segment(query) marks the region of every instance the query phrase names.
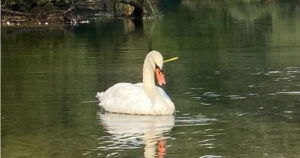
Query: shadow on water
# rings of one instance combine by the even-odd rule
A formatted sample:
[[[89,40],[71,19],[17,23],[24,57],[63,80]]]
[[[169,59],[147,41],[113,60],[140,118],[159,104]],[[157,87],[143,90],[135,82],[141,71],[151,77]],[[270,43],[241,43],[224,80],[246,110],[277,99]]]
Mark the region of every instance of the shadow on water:
[[[75,34],[76,32],[76,37],[85,39],[87,40],[88,48],[93,49],[95,49],[104,48],[108,46],[114,48],[118,53],[118,48],[123,49],[119,47],[123,45],[127,42],[132,38],[136,39],[137,44],[135,45],[139,46],[139,39],[143,39],[142,41],[148,40],[147,39],[147,38],[143,31],[143,21],[144,20],[135,18],[136,19],[119,19],[111,20],[103,22],[95,22],[90,25],[83,25],[74,29]],[[90,30],[87,33],[86,30]],[[148,43],[147,41],[144,43]],[[105,40],[102,39],[105,38]],[[111,31],[106,31],[109,30]]]

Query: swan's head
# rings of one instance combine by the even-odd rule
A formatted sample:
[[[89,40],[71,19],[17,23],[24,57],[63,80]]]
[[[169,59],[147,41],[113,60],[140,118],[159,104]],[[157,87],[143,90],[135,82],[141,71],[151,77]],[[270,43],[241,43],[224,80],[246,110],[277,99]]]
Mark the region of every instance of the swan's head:
[[[162,70],[163,66],[163,58],[160,52],[154,50],[152,51],[151,51],[148,53],[146,59],[147,57],[150,62],[153,69],[154,71],[157,67]]]
[[[150,61],[152,67],[155,72],[157,81],[160,86],[165,85],[166,83],[163,71],[163,62],[164,64],[163,58],[160,52],[154,50],[150,52],[149,52],[146,58]]]

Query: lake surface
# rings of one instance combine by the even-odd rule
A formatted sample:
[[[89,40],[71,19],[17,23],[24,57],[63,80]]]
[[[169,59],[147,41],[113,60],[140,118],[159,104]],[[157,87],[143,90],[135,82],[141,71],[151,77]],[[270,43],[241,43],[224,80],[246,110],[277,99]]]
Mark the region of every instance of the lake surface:
[[[135,24],[128,19],[98,20],[70,29],[43,31],[35,31],[4,35],[2,36],[1,73],[1,114],[2,158],[40,158],[115,157],[134,158],[147,157],[197,158],[244,157],[297,158],[300,154],[300,4],[280,3],[260,3],[189,1],[170,1],[164,0],[157,5],[162,17],[143,19],[142,24]],[[164,88],[176,105],[176,116],[137,116],[103,113],[99,107],[95,97],[96,91],[102,91],[119,82],[140,82],[142,78],[142,66],[145,55],[152,49],[158,50],[167,58],[178,56],[179,60],[164,65],[167,84]]]

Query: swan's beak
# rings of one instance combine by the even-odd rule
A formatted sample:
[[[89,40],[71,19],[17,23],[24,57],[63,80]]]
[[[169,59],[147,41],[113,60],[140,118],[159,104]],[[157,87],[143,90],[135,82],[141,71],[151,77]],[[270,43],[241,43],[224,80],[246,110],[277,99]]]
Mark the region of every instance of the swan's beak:
[[[160,68],[158,67],[156,67],[155,71],[157,80],[159,85],[162,86],[166,84],[166,83],[165,79],[164,74]]]

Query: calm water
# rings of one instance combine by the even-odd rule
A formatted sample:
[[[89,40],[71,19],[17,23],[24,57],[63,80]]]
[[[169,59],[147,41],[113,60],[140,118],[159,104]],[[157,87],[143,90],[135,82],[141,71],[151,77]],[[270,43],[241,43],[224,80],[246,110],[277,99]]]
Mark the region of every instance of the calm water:
[[[165,1],[161,1],[158,8],[163,16],[157,19],[145,19],[142,25],[135,25],[129,20],[101,20],[72,29],[28,32],[2,36],[1,117],[2,157],[8,158],[87,157],[116,157],[133,158],[148,157],[197,158],[242,157],[295,158],[300,156],[300,5],[285,3],[226,3],[218,2],[174,1],[172,5]],[[167,82],[165,89],[175,104],[177,111],[175,116],[136,116],[102,113],[94,98],[96,92],[104,90],[118,82],[140,82],[142,78],[142,66],[145,55],[151,48],[161,51],[165,58],[179,56],[179,60],[164,65]]]

